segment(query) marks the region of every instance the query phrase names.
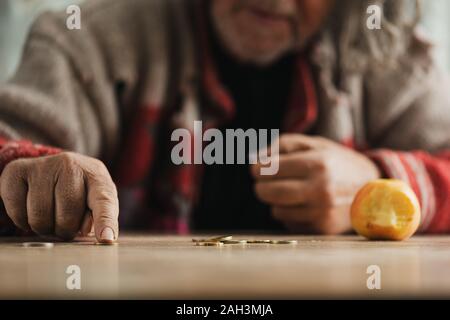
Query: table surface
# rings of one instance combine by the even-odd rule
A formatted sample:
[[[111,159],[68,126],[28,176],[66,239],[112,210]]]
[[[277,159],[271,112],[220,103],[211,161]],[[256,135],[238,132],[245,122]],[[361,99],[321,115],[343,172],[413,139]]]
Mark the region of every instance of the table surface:
[[[0,238],[0,299],[16,298],[109,299],[150,299],[229,298],[233,299],[250,298],[389,298],[450,297],[450,237],[416,237],[404,242],[370,242],[355,236],[323,237],[299,236],[235,236],[235,238],[256,239],[295,239],[299,241],[297,245],[268,245],[264,244],[228,245],[221,247],[196,247],[191,237],[171,236],[146,236],[130,235],[120,237],[120,243],[113,246],[95,245],[91,238],[71,243],[56,243],[53,248],[26,248],[21,245],[24,239]],[[69,265],[78,265],[81,271],[81,290],[67,290],[66,282],[69,275],[66,271]],[[371,290],[367,289],[367,268],[371,265],[378,265],[381,271],[381,290]]]

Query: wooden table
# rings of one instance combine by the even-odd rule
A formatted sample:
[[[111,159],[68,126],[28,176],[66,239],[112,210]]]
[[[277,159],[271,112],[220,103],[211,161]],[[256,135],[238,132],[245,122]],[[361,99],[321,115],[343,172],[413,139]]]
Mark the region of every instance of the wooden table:
[[[23,239],[0,238],[0,298],[121,298],[257,298],[371,298],[450,297],[450,237],[416,237],[404,242],[369,242],[355,236],[321,237],[291,236],[287,238],[299,240],[298,245],[229,245],[222,247],[200,247],[193,244],[192,237],[164,236],[122,236],[118,245],[112,246],[95,245],[91,239],[72,243],[57,243],[52,249],[34,248],[23,248],[20,243]],[[67,290],[66,285],[67,276],[66,270],[69,265],[78,265],[81,270],[81,290]],[[366,283],[369,276],[366,272],[369,265],[378,265],[381,270],[381,290],[368,290]]]

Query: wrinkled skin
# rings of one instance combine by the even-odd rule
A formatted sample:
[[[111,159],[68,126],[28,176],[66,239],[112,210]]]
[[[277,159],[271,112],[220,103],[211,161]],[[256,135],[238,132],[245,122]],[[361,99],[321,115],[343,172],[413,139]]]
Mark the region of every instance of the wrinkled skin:
[[[83,235],[89,234],[93,225],[98,242],[112,242],[116,240],[118,235],[118,200],[116,188],[106,168],[101,161],[78,154],[66,152],[57,155],[38,158],[22,159],[16,160],[10,163],[5,167],[0,179],[0,194],[8,214],[17,227],[23,230],[30,231],[42,236],[56,237],[67,240],[73,239],[79,232]]]
[[[374,180],[380,177],[380,173],[372,161],[363,155],[341,145],[321,137],[311,137],[298,134],[281,135],[278,142],[280,153],[278,158],[279,164],[279,170],[276,175],[266,176],[260,174],[261,164],[252,165],[251,171],[255,179],[255,191],[260,200],[271,205],[274,218],[280,221],[289,229],[295,232],[307,233],[338,234],[351,230],[350,209],[353,199],[358,190],[369,181]]]
[[[304,46],[311,37],[319,31],[334,5],[334,0],[212,0],[211,11],[215,28],[225,47],[240,61],[258,64],[269,64],[286,53]]]

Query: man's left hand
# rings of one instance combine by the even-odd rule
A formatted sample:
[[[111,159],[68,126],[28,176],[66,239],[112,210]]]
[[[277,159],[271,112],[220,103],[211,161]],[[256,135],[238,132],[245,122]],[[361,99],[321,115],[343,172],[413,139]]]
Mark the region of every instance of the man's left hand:
[[[359,189],[367,182],[380,178],[380,172],[374,163],[364,155],[327,139],[319,137],[313,137],[297,134],[290,134],[279,137],[279,158],[273,156],[271,161],[279,161],[279,171],[274,175],[261,175],[261,164],[252,165],[251,170],[255,180],[255,191],[260,200],[272,206],[273,217],[280,221],[289,229],[295,232],[306,232],[326,234],[340,234],[351,230],[350,215],[350,207],[354,197]]]

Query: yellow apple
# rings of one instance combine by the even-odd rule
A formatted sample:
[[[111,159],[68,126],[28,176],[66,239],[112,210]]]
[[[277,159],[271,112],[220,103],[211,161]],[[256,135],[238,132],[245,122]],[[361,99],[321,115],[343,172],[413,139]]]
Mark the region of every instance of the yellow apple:
[[[413,190],[404,181],[389,179],[380,179],[368,183],[358,192],[351,206],[351,220],[354,230],[359,234],[371,240],[395,240],[399,241],[411,237],[417,230],[419,226],[421,218],[421,213],[420,204]]]

